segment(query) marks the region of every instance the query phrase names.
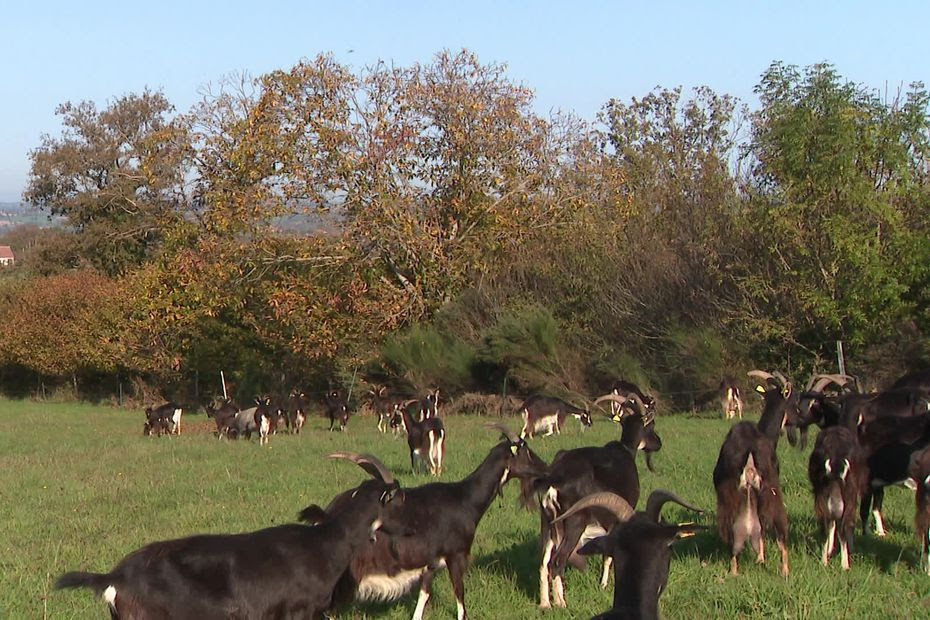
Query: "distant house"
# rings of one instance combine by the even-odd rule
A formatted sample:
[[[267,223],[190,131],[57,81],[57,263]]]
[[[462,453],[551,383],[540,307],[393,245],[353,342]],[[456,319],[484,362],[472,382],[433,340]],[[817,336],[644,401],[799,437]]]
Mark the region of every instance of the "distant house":
[[[10,246],[0,246],[0,266],[10,266],[14,265],[15,259],[12,251]]]

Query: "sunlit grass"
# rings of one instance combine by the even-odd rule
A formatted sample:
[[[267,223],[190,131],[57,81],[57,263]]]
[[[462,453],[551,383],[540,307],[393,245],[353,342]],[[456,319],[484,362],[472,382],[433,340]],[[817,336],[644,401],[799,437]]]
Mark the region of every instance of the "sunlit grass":
[[[367,450],[379,456],[408,487],[429,480],[411,475],[405,443],[377,433],[373,418],[351,418],[348,433],[328,433],[322,417],[311,418],[302,436],[276,435],[266,448],[254,442],[221,442],[213,438],[203,415],[185,419],[185,435],[178,438],[143,438],[141,412],[71,405],[0,401],[0,524],[0,618],[103,618],[106,608],[90,591],[49,591],[56,576],[69,569],[109,570],[122,556],[148,542],[202,532],[241,532],[293,520],[298,510],[311,503],[326,503],[334,494],[363,480],[362,470],[346,462],[328,460],[324,455],[336,449]],[[727,577],[728,555],[713,530],[678,544],[662,606],[664,618],[822,618],[927,617],[930,613],[930,578],[917,569],[918,545],[912,531],[913,495],[902,488],[889,489],[885,501],[888,538],[858,538],[848,574],[835,562],[825,569],[819,562],[821,539],[814,519],[806,471],[806,455],[781,442],[779,452],[791,532],[791,575],[786,581],[777,573],[777,552],[761,567],[746,554],[740,578]],[[598,571],[570,571],[565,579],[569,610],[537,611],[538,517],[516,507],[516,488],[511,484],[502,500],[495,500],[478,529],[466,582],[466,600],[471,618],[584,618],[609,608],[613,592],[598,588]],[[656,459],[658,474],[640,468],[644,496],[655,487],[665,487],[712,511],[715,506],[711,472],[728,424],[720,420],[665,415],[657,422],[664,446]],[[480,425],[488,418],[448,417],[446,480],[462,478],[480,462],[497,437]],[[561,436],[535,440],[532,448],[549,461],[558,449],[606,442],[619,432],[613,424],[600,420],[584,435],[571,420]],[[342,614],[343,618],[409,618],[415,605],[415,595],[392,605],[363,607]],[[437,579],[426,617],[453,618],[456,607],[444,572]],[[694,515],[669,507],[665,517],[692,520]]]

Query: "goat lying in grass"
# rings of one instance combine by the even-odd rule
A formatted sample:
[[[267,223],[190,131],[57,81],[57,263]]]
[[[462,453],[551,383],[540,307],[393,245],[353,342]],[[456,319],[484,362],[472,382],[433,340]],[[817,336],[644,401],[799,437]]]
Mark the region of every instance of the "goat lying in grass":
[[[690,505],[673,493],[660,489],[652,492],[648,498],[645,511],[635,512],[630,504],[620,496],[607,492],[598,493],[587,496],[575,504],[555,521],[562,521],[583,510],[603,509],[611,513],[618,523],[607,534],[590,540],[578,549],[580,555],[600,554],[613,559],[615,575],[614,593],[612,609],[597,616],[593,620],[658,620],[658,601],[667,584],[670,561],[670,547],[678,539],[692,535],[706,526],[691,523],[670,524],[660,520],[661,509],[666,502],[673,501],[690,510],[702,513],[701,509]]]

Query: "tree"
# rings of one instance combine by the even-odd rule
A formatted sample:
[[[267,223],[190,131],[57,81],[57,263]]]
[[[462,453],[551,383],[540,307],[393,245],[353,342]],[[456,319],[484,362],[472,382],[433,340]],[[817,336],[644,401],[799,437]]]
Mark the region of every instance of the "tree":
[[[184,125],[167,118],[174,108],[161,93],[146,91],[140,95],[128,95],[117,99],[100,112],[92,102],[64,103],[56,111],[65,126],[60,138],[43,136],[41,146],[30,153],[32,164],[25,200],[55,215],[64,215],[83,243],[83,254],[94,265],[108,274],[117,274],[143,262],[159,243],[163,230],[182,216],[188,206],[184,188],[189,143]]]
[[[85,270],[31,279],[4,290],[0,310],[3,320],[0,324],[0,355],[5,364],[27,367],[44,376],[75,378],[85,372],[113,372],[123,363],[124,349],[120,337],[123,332],[126,297],[122,295],[116,282],[96,272]]]
[[[819,64],[803,69],[776,62],[769,67],[756,88],[762,107],[752,117],[752,138],[747,151],[751,165],[747,179],[746,258],[740,278],[746,306],[745,326],[768,338],[787,342],[817,353],[839,338],[857,346],[892,333],[895,323],[914,311],[914,303],[927,280],[927,216],[928,94],[920,83],[890,101],[883,101],[874,91],[842,79],[831,65]]]

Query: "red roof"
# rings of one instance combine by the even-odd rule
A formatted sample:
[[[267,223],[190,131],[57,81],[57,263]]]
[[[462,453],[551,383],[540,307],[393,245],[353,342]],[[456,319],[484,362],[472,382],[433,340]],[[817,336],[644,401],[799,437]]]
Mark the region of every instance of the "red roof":
[[[0,246],[0,259],[14,259],[14,256],[10,246]]]

